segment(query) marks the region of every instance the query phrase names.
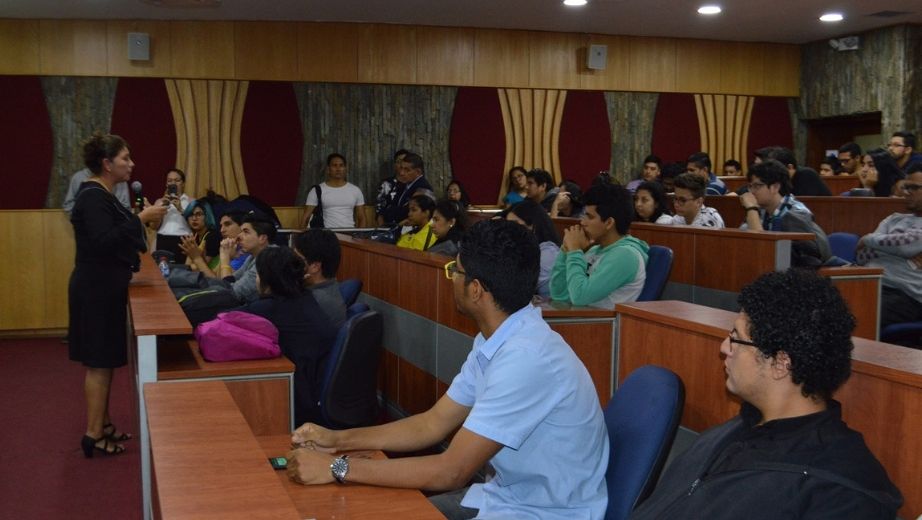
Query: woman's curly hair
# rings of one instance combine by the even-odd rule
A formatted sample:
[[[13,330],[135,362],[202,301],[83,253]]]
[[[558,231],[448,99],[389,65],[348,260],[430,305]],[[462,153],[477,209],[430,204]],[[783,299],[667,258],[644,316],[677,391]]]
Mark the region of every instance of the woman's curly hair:
[[[851,335],[855,325],[855,319],[837,289],[826,279],[809,270],[793,268],[786,271],[766,273],[742,290],[738,301],[750,321],[749,335],[765,358],[774,358],[780,350],[786,352],[790,359],[793,384],[802,384],[802,395],[817,396],[827,400],[850,377],[852,344]]]

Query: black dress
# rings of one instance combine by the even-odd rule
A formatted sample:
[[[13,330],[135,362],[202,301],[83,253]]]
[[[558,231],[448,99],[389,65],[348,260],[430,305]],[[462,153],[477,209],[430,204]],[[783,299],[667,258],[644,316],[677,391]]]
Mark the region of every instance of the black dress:
[[[145,235],[141,222],[101,185],[95,182],[85,182],[79,187],[71,216],[76,245],[75,266],[69,282],[69,358],[95,368],[114,368],[127,364],[127,304],[128,286],[132,271],[137,271],[139,264],[139,251],[146,251]]]

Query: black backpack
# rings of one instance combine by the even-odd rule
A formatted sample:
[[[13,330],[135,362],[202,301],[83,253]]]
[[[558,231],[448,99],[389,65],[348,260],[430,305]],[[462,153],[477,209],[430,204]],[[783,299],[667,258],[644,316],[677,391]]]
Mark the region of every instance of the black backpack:
[[[308,227],[311,228],[324,228],[323,210],[320,184],[315,184],[311,189],[316,191],[317,197],[317,204],[312,214]]]

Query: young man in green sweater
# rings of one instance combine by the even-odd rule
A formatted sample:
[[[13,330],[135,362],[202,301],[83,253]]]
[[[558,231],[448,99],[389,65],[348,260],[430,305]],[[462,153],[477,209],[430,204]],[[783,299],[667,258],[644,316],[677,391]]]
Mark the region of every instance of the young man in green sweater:
[[[649,247],[644,241],[634,238],[628,234],[633,215],[633,204],[631,194],[623,186],[609,184],[592,187],[585,195],[586,212],[579,225],[571,226],[565,230],[561,252],[556,261],[551,274],[550,291],[552,300],[567,302],[577,305],[613,309],[616,303],[635,301],[642,290],[646,275],[645,270]]]

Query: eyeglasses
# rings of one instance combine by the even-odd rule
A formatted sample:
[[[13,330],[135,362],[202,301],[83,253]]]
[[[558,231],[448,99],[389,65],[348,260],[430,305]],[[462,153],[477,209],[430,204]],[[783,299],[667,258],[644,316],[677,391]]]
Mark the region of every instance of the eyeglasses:
[[[896,147],[903,148],[907,146],[904,144],[892,142],[887,145],[889,147],[898,148]]]
[[[913,193],[922,188],[922,185],[918,184],[908,183],[902,183],[901,188],[904,192],[909,193]]]
[[[728,339],[731,345],[735,344],[756,347],[756,344],[753,342],[736,338],[732,335],[735,330],[728,333]]]
[[[683,205],[688,202],[695,200],[695,198],[688,198],[679,196],[675,196],[674,199],[675,204],[679,205]]]
[[[753,183],[749,183],[749,190],[751,191],[755,190],[760,189],[766,186],[766,184],[765,183],[757,182],[751,182]]]
[[[452,280],[455,274],[460,274],[466,276],[466,272],[460,270],[457,265],[457,261],[453,260],[444,265],[444,269],[445,275],[447,279]]]

